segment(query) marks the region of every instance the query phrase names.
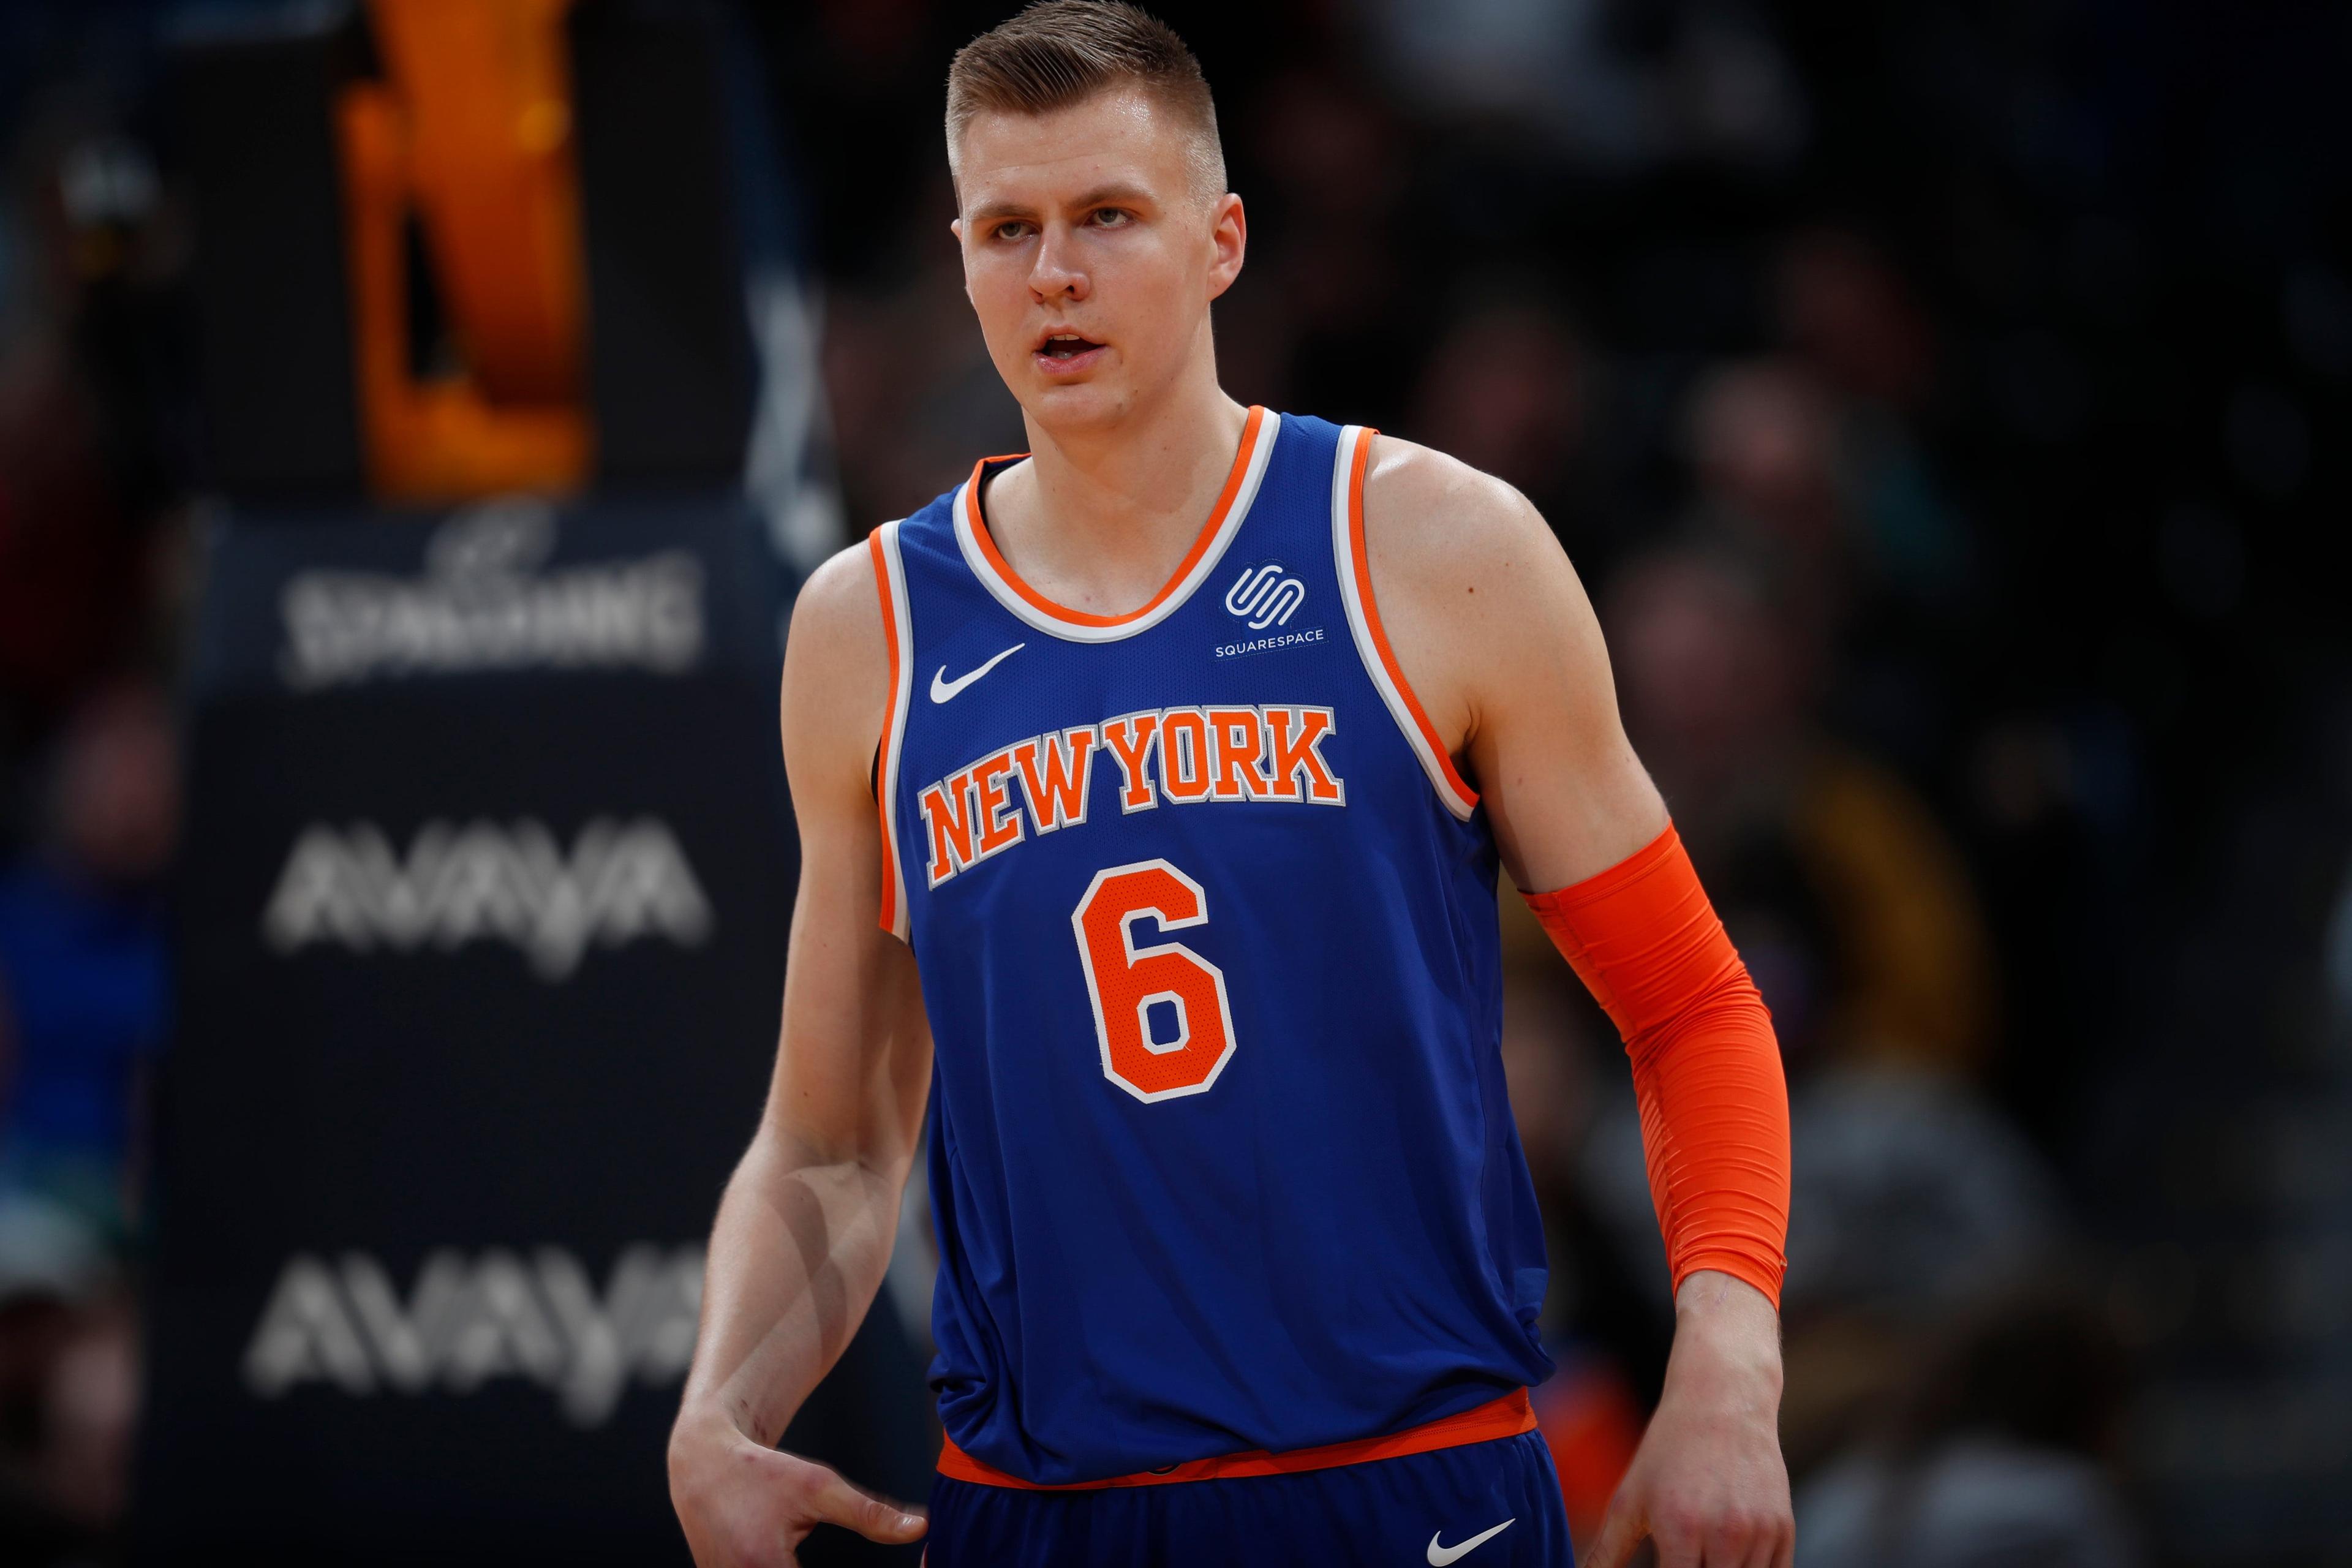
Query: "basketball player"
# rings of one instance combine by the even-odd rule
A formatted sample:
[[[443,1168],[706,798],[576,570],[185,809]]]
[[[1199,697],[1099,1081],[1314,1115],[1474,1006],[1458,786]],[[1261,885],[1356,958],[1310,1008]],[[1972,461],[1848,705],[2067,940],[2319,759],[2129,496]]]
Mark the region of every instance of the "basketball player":
[[[1498,860],[1626,1035],[1678,1313],[1664,1399],[1590,1558],[1612,1568],[1652,1536],[1667,1568],[1786,1568],[1793,1532],[1778,1436],[1777,1316],[1788,1173],[1786,1100],[1769,1024],[1619,724],[1604,649],[1584,593],[1539,516],[1510,488],[1410,442],[1234,403],[1218,386],[1209,310],[1243,268],[1245,213],[1225,183],[1207,87],[1175,35],[1130,6],[1053,0],[977,39],[953,63],[947,128],[967,289],[993,362],[1023,407],[1031,454],[981,461],[966,483],[824,565],[802,593],[784,665],[782,737],[804,849],[776,1071],[762,1123],[718,1212],[698,1349],[669,1450],[672,1495],[702,1568],[782,1564],[819,1521],[891,1542],[921,1537],[927,1521],[770,1446],[849,1339],[881,1281],[928,1104],[929,1185],[940,1252],[931,1378],[947,1436],[928,1520],[929,1564],[1567,1564],[1570,1553],[1555,1474],[1526,1396],[1549,1371],[1534,1330],[1546,1283],[1541,1233],[1498,1062]]]

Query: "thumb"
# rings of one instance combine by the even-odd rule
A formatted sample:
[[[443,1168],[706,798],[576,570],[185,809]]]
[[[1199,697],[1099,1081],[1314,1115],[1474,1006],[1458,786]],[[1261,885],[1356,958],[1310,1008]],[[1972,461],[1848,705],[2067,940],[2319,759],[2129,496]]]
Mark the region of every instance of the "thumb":
[[[1636,1510],[1626,1503],[1621,1492],[1612,1502],[1604,1517],[1601,1528],[1588,1553],[1580,1560],[1580,1568],[1622,1568],[1631,1561],[1643,1535]]]
[[[856,1487],[830,1468],[809,1500],[812,1515],[818,1520],[840,1525],[873,1541],[889,1543],[907,1543],[921,1537],[928,1526],[924,1516]]]

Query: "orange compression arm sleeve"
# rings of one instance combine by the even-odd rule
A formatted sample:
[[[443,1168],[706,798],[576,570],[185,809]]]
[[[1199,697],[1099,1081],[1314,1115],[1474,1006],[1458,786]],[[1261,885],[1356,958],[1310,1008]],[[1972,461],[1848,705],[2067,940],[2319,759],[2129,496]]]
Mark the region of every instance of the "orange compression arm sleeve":
[[[1791,1173],[1789,1109],[1780,1058],[1767,1009],[1704,891],[1672,825],[1626,861],[1556,892],[1525,895],[1541,924],[1621,1032],[1633,1066],[1650,1184],[1675,1289],[1696,1269],[1719,1269],[1753,1286],[1779,1305]]]

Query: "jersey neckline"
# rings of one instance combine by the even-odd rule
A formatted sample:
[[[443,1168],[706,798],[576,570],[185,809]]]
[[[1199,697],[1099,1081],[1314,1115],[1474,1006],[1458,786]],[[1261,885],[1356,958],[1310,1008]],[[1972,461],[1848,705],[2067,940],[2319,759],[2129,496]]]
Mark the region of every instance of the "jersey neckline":
[[[1107,616],[1069,609],[1038,593],[1015,574],[998,551],[982,515],[980,491],[991,464],[1021,460],[1027,453],[981,458],[953,500],[954,525],[959,545],[967,564],[999,604],[1033,628],[1068,640],[1097,643],[1118,640],[1151,628],[1179,608],[1213,571],[1250,511],[1279,432],[1280,416],[1259,405],[1251,405],[1229,474],[1208,519],[1167,583],[1142,606],[1120,616]]]

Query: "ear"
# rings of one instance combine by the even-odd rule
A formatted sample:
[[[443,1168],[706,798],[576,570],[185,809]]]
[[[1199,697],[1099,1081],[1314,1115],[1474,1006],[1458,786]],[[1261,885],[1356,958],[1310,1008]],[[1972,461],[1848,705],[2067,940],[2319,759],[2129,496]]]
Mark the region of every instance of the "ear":
[[[961,218],[950,219],[949,227],[960,245],[963,236],[963,227]]]
[[[1246,246],[1246,219],[1241,197],[1229,191],[1218,198],[1212,210],[1210,238],[1212,257],[1208,280],[1208,298],[1213,301],[1231,287],[1242,269]]]

